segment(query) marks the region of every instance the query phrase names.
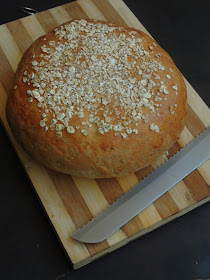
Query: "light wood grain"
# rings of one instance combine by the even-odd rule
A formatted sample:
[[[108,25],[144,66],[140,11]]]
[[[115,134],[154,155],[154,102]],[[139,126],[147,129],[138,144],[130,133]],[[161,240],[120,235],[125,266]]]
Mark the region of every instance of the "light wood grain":
[[[160,215],[154,205],[155,204],[152,204],[149,206],[144,210],[140,213],[138,215],[144,227],[147,228],[154,224],[155,224],[160,221],[162,221],[162,219]]]
[[[33,162],[25,168],[35,188],[38,195],[46,209],[47,213],[51,220],[58,234],[60,239],[63,240],[63,245],[68,254],[73,261],[74,262],[78,262],[82,257],[82,259],[86,258],[90,256],[88,251],[86,247],[82,242],[78,242],[71,238],[71,234],[76,230],[76,228],[67,211],[63,203],[56,190],[52,181],[44,167],[41,166],[35,162]]]
[[[9,62],[11,66],[14,71],[16,70],[19,62],[22,56],[22,53],[19,48],[15,41],[6,25],[2,25],[0,28],[0,35],[1,33],[0,40],[0,46],[5,55]]]
[[[138,29],[144,32],[148,35],[152,37],[152,36],[141,23],[137,18],[130,10],[122,0],[109,0],[109,2],[112,6],[123,19],[127,26]]]
[[[89,18],[91,19],[95,19],[102,20],[106,21],[106,18],[104,16],[94,4],[91,0],[79,0],[78,2],[82,9],[85,10],[88,15]]]
[[[95,244],[84,244],[71,239],[71,233],[85,224],[115,201],[175,153],[185,146],[210,125],[210,116],[209,109],[185,78],[188,94],[189,113],[185,127],[178,141],[169,151],[168,156],[161,157],[151,165],[135,173],[118,178],[91,180],[67,175],[46,169],[29,156],[15,140],[8,125],[5,114],[5,107],[8,93],[14,74],[22,55],[32,42],[58,25],[73,19],[84,18],[93,18],[110,21],[123,25],[139,29],[149,34],[149,33],[121,0],[81,0],[64,5],[0,26],[0,118],[11,141],[55,229],[72,263],[74,268],[78,268],[109,252],[110,252],[184,214],[208,201],[210,196],[209,186],[210,180],[210,160],[207,161],[156,201],[122,227],[105,241]]]
[[[71,18],[65,9],[61,6],[59,7],[53,8],[49,10],[52,15],[56,21],[58,25],[60,25],[66,22],[71,20]]]
[[[120,177],[118,177],[117,180],[119,183],[123,191],[126,192],[130,190],[133,186],[139,182],[139,181],[136,175],[134,173],[132,174],[127,175]]]
[[[170,194],[173,200],[179,208],[179,209],[183,209],[188,206],[195,203],[196,202],[192,196],[192,194],[189,190],[186,185],[183,181],[180,181],[177,185],[170,190],[169,191]]]
[[[40,37],[41,36],[45,34],[44,28],[41,26],[36,16],[34,15],[26,17],[25,17],[21,19],[21,21],[27,31],[29,35],[32,39],[34,41]]]

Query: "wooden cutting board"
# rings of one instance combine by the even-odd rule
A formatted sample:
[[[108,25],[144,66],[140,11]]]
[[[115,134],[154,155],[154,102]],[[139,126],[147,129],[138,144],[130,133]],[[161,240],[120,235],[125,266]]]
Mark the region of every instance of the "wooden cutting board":
[[[72,19],[85,18],[94,18],[114,22],[122,25],[136,28],[148,33],[138,20],[121,0],[81,0],[45,11],[41,13],[17,20],[0,26],[0,117],[12,143],[47,213],[75,269],[80,267],[108,253],[180,216],[208,201],[210,196],[209,184],[210,180],[210,161],[208,160],[164,195],[143,211],[105,241],[97,244],[86,244],[75,241],[71,238],[71,234],[98,214],[156,168],[163,162],[163,158],[159,159],[150,166],[136,173],[116,179],[87,179],[66,175],[47,169],[40,165],[19,146],[11,134],[5,115],[5,107],[7,96],[15,71],[23,53],[30,45],[37,38],[61,24]],[[169,150],[169,156],[174,154],[210,125],[210,113],[208,107],[185,79],[187,85],[189,110],[187,123],[178,142]]]

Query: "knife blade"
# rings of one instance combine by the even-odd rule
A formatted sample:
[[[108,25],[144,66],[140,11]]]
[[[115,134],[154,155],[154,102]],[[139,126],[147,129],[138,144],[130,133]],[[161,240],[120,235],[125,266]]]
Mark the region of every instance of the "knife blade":
[[[74,232],[71,236],[77,240],[86,243],[98,243],[108,238],[112,234],[161,196],[210,157],[210,126],[205,131],[187,145],[153,172],[142,181],[134,186],[134,187],[101,213],[81,228]]]

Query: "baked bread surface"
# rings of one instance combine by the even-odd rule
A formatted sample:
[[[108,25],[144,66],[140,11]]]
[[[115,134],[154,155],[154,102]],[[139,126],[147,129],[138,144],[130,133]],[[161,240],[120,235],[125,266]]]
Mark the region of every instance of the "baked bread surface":
[[[8,122],[15,137],[28,153],[45,166],[54,170],[73,175],[93,178],[114,177],[134,172],[148,165],[169,149],[178,138],[183,128],[187,112],[187,97],[185,84],[181,74],[168,54],[151,38],[141,31],[101,21],[81,19],[68,22],[36,40],[24,54],[16,72],[13,84],[7,101],[6,112]]]

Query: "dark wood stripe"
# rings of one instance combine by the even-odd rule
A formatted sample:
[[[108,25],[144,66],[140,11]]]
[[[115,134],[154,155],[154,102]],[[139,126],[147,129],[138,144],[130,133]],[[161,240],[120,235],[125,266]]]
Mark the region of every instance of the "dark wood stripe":
[[[46,11],[36,14],[36,16],[39,22],[45,31],[46,32],[48,32],[52,30],[58,26],[57,22],[55,20],[52,15],[49,11]]]
[[[178,142],[176,142],[168,151],[168,156],[166,157],[170,158],[171,157],[179,151],[181,150],[181,148]]]
[[[162,219],[164,219],[180,211],[180,210],[172,198],[170,194],[170,193],[167,192],[157,200],[154,203],[155,208],[156,208]]]
[[[32,40],[24,26],[20,20],[16,20],[18,21],[14,21],[7,24],[8,29],[10,30],[11,34],[16,42],[21,51],[24,53],[27,48],[32,44],[33,40]]]
[[[63,202],[66,209],[74,224],[77,229],[83,226],[84,225],[93,218],[93,217],[81,194],[78,189],[71,176],[69,175],[60,173],[52,170],[48,170],[48,173],[52,180],[57,192],[59,196]],[[87,244],[86,246],[90,254],[93,255],[109,247],[109,245],[107,241],[103,241],[103,242],[95,244]]]
[[[112,178],[108,179],[97,179],[96,181],[104,196],[108,203],[111,204],[115,201],[121,196],[124,194],[124,193],[118,182],[115,178]]]
[[[210,189],[208,185],[196,169],[193,172],[183,179],[184,182],[189,190],[190,190],[195,201],[199,201],[206,197],[210,196]]]
[[[188,105],[188,114],[186,122],[186,125],[189,130],[194,137],[196,137],[205,130],[205,127],[203,123],[199,118],[192,108]]]
[[[0,60],[1,64],[0,71],[0,80],[4,87],[7,93],[9,93],[10,88],[12,83],[12,81],[14,77],[14,72],[7,58],[1,48],[0,46]]]
[[[87,15],[80,5],[75,1],[75,2],[70,3],[63,5],[63,7],[68,13],[72,19],[82,19],[80,18],[88,19],[88,16]]]
[[[140,219],[137,216],[135,217],[122,227],[123,230],[127,236],[130,236],[138,232],[139,232],[144,229],[144,227]]]
[[[71,176],[57,172],[52,170],[48,170],[48,172],[60,197],[64,204],[67,210],[77,229],[81,227],[93,218],[93,217],[90,211],[83,198],[78,189]]]
[[[143,179],[153,172],[154,169],[153,169],[151,165],[148,166],[136,172],[135,173],[139,181],[143,180]]]
[[[97,179],[96,181],[104,196],[110,205],[124,194],[124,193],[117,180],[115,179]],[[122,227],[122,229],[127,236],[130,236],[144,229],[144,227],[139,218],[137,217],[135,217]]]
[[[95,5],[109,22],[115,23],[120,25],[123,26],[127,27],[128,25],[126,23],[123,19],[109,2],[110,1],[100,0],[92,0],[92,1]]]
[[[86,244],[86,246],[91,256],[92,256],[108,248],[109,246],[108,242],[107,241],[103,241],[103,242],[92,244]]]

